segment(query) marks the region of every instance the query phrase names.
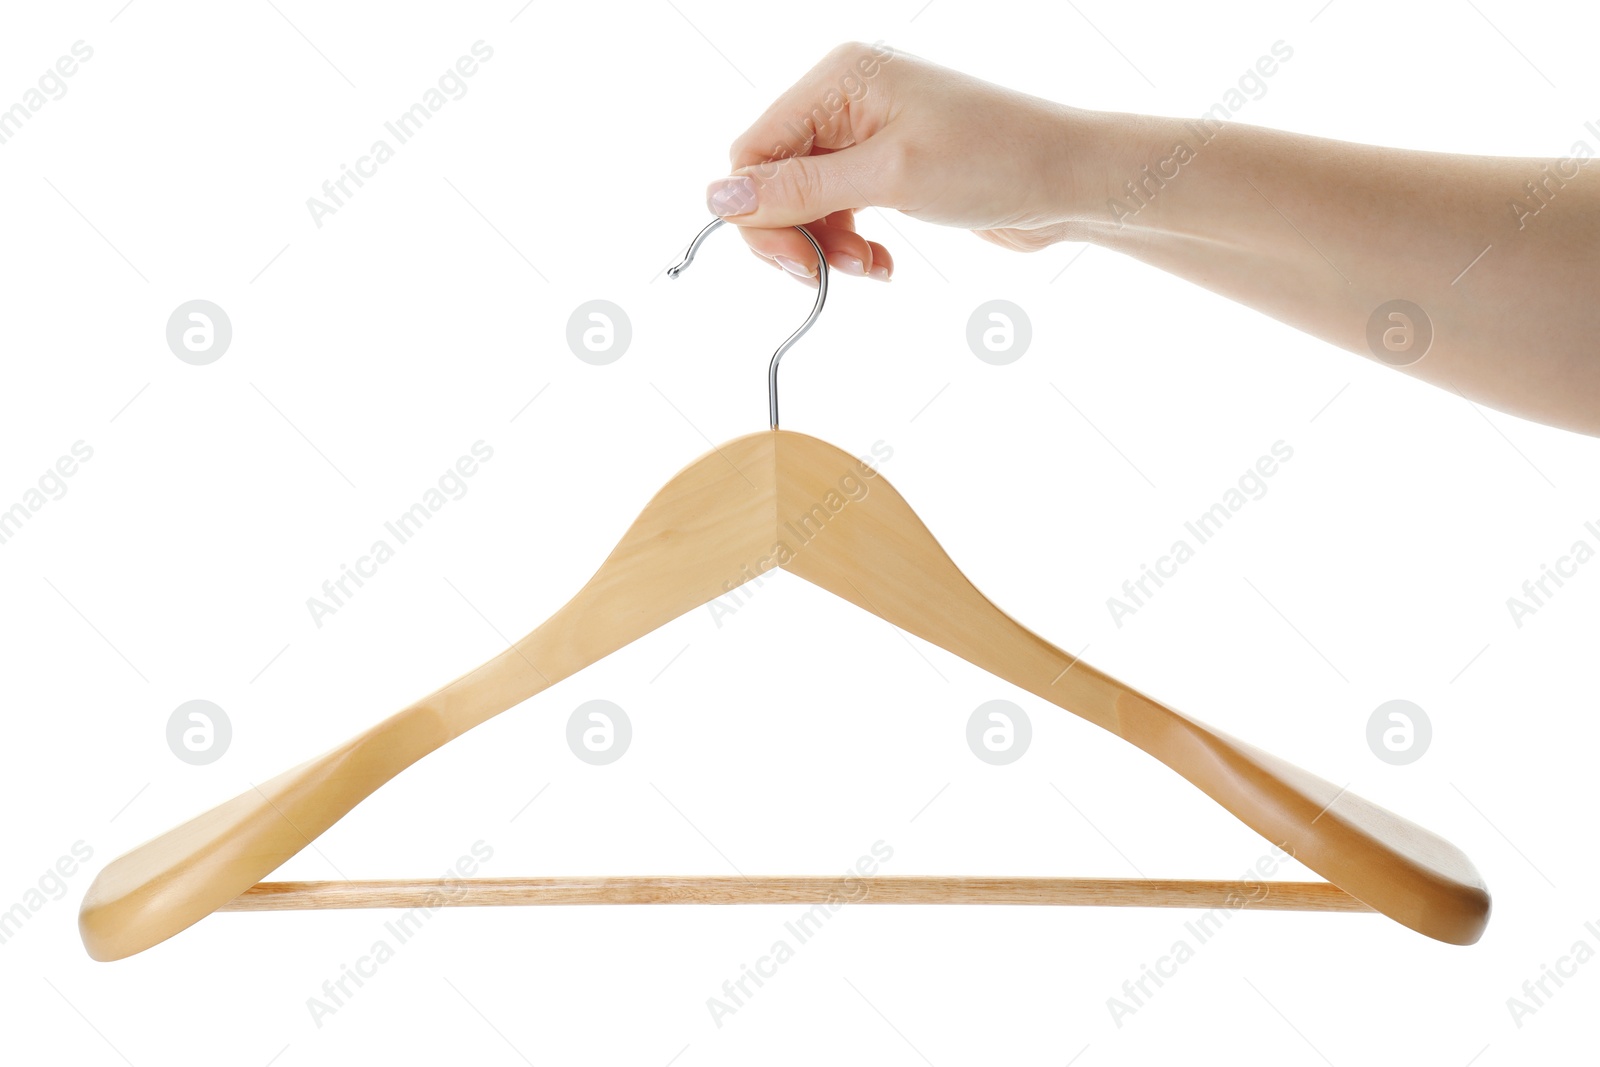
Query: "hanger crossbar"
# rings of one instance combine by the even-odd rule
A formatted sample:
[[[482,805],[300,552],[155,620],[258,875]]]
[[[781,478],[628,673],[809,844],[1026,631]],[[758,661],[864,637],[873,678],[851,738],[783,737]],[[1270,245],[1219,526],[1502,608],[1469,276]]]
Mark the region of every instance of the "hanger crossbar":
[[[705,904],[884,904],[1105,906],[1211,909],[1249,908],[1280,911],[1369,912],[1374,910],[1332,883],[1317,881],[1242,881],[1097,878],[926,876],[863,877],[717,876],[610,876],[584,877],[263,882],[218,909],[224,911],[259,911],[477,906]]]

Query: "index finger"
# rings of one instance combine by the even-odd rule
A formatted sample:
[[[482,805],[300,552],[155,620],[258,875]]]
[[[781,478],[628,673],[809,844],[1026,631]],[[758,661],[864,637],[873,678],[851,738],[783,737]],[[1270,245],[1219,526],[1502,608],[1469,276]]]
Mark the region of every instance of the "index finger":
[[[882,110],[860,106],[869,93],[869,86],[896,53],[880,42],[870,45],[853,42],[835,48],[783,94],[732,144],[729,157],[734,171],[774,160],[812,154],[815,149],[833,150],[848,147],[872,136],[884,124]]]

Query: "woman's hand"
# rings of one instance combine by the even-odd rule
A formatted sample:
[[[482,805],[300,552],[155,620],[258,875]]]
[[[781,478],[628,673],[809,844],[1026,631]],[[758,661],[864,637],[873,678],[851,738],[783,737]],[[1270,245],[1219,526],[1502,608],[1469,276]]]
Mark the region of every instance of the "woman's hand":
[[[997,244],[1030,251],[1071,236],[1077,185],[1074,162],[1090,157],[1083,144],[1095,125],[1090,114],[998,87],[879,45],[848,44],[835,49],[775,102],[731,147],[732,175],[712,182],[706,195],[710,211],[738,225],[751,248],[763,258],[814,284],[816,254],[792,226],[804,225],[824,249],[830,266],[843,273],[889,280],[894,261],[885,247],[856,233],[855,213],[868,205],[895,209],[920,220],[970,229]]]
[[[815,285],[814,253],[793,225],[805,225],[839,272],[888,279],[894,266],[886,248],[855,233],[856,213],[865,206],[892,208],[923,221],[967,228],[1002,246],[1031,251],[1061,240],[1090,241],[1201,285],[1334,344],[1503,411],[1600,436],[1600,180],[1591,147],[1562,160],[1481,157],[1352,144],[1233,123],[1223,103],[1193,120],[1083,111],[1009,91],[887,48],[852,44],[836,49],[775,103],[732,147],[733,175],[711,183],[707,206],[736,224],[758,255]],[[1252,71],[1293,58],[1293,50],[1279,41]]]

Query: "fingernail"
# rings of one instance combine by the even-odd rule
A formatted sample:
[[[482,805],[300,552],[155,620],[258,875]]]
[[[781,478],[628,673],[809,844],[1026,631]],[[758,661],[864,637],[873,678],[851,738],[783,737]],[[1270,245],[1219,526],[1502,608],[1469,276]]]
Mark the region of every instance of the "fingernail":
[[[882,281],[886,282],[890,280],[890,273],[887,267],[876,265],[870,270],[870,277]]]
[[[831,262],[834,268],[848,274],[858,276],[864,276],[866,272],[863,262],[857,257],[846,255],[836,255]]]
[[[714,214],[720,217],[736,216],[749,213],[755,209],[757,200],[754,180],[747,176],[735,176],[711,182],[707,190],[707,207]]]
[[[773,257],[777,263],[787,271],[799,277],[806,278],[813,277],[816,272],[813,268],[782,255]]]

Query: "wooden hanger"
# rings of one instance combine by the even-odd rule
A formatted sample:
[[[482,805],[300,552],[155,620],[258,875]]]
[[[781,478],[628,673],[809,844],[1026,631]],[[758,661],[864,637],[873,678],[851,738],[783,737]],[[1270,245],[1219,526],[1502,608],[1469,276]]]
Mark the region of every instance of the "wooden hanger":
[[[1002,612],[970,583],[895,489],[863,462],[822,440],[777,428],[776,373],[781,357],[817,318],[827,294],[828,267],[808,233],[819,260],[818,295],[810,317],[775,353],[768,371],[771,430],[737,438],[693,461],[658,492],[589,582],[547,621],[490,661],[345,743],[125,853],[100,871],[80,907],[80,933],[92,958],[112,961],[150,948],[217,910],[488,904],[821,902],[841,897],[836,878],[603,878],[495,879],[454,883],[447,898],[432,881],[258,883],[406,767],[468,730],[764,571],[778,566],[1138,746],[1328,882],[1197,882],[1127,879],[873,877],[851,886],[851,898],[870,903],[1084,904],[1379,912],[1420,933],[1453,944],[1473,944],[1486,926],[1491,900],[1470,860],[1446,840],[1327,782],[1167,707],[1047,642]],[[685,268],[718,219],[701,231],[671,276]]]

